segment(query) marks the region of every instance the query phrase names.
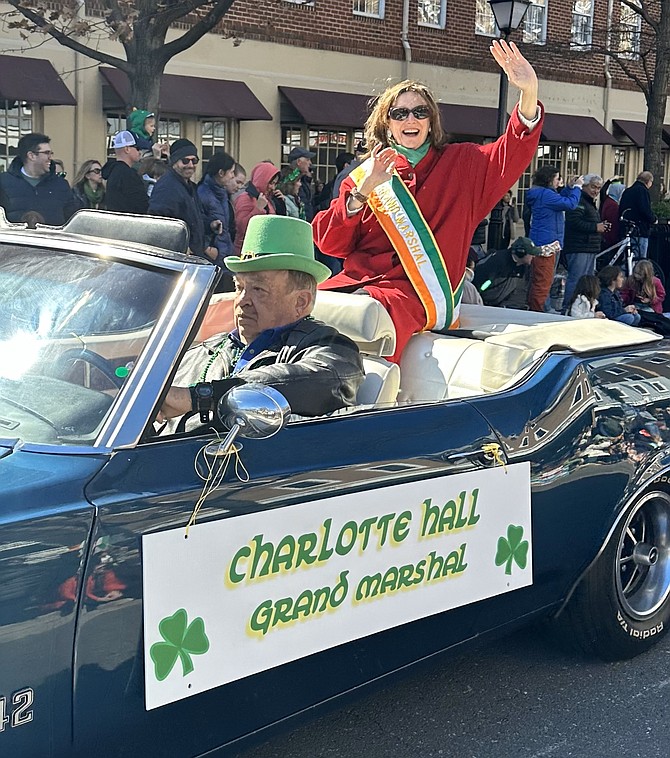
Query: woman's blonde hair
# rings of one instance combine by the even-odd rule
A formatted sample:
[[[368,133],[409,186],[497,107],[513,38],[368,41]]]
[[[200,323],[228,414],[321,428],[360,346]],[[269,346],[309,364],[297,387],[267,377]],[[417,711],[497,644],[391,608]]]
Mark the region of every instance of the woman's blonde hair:
[[[386,148],[391,145],[389,126],[389,111],[393,106],[398,97],[405,92],[415,92],[424,99],[428,108],[430,121],[429,138],[432,146],[439,149],[445,144],[446,138],[442,127],[439,108],[431,92],[424,84],[411,80],[405,80],[389,88],[375,100],[369,101],[372,109],[365,125],[365,141],[369,153],[376,144]]]
[[[102,167],[102,165],[100,161],[93,159],[88,159],[81,166],[74,179],[73,186],[77,188],[82,189],[88,174],[95,165]]]
[[[633,269],[633,273],[629,280],[628,286],[639,296],[645,297],[653,302],[657,296],[656,288],[654,282],[655,271],[652,263],[648,260],[639,260]]]

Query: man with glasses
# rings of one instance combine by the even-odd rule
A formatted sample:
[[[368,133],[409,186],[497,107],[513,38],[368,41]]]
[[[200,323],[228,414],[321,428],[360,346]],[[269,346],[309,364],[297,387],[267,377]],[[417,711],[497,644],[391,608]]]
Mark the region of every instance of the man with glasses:
[[[162,216],[184,220],[189,230],[190,238],[189,249],[191,253],[210,260],[215,260],[218,254],[217,248],[205,245],[210,233],[221,234],[222,226],[220,221],[207,222],[197,191],[197,185],[192,181],[199,159],[195,145],[187,139],[179,139],[171,144],[169,162],[170,169],[155,184],[149,203],[149,214],[157,216]]]
[[[52,162],[53,152],[50,147],[50,139],[47,135],[39,133],[28,133],[18,141],[17,154],[6,172],[0,173],[0,203],[9,221],[20,222],[26,213],[38,213],[47,225],[63,225],[77,208],[67,181],[52,171]]]
[[[108,161],[102,169],[102,177],[107,181],[105,200],[106,210],[123,213],[146,214],[148,207],[148,197],[145,185],[136,167],[140,157],[140,152],[137,146],[135,137],[131,132],[124,130],[115,134],[112,139],[112,144],[115,154],[115,158]]]

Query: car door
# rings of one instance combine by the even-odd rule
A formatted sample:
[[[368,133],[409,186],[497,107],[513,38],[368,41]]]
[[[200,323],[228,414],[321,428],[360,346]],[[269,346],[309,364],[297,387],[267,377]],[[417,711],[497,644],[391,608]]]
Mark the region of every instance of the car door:
[[[375,633],[349,636],[342,644],[320,644],[305,658],[299,648],[278,663],[250,664],[253,672],[189,697],[187,691],[161,707],[148,707],[147,678],[152,679],[154,669],[143,660],[146,645],[162,647],[169,660],[172,632],[161,622],[164,637],[152,628],[143,640],[142,621],[143,599],[142,554],[148,550],[146,538],[166,534],[185,539],[185,528],[203,491],[212,460],[204,452],[212,437],[161,439],[117,452],[85,492],[98,512],[93,540],[97,546],[87,568],[86,583],[97,590],[83,604],[77,639],[74,738],[77,754],[86,754],[94,747],[100,755],[198,755],[377,677],[515,616],[509,604],[500,603],[497,614],[474,614],[466,605],[450,611],[451,624],[436,612],[403,625],[397,618]],[[226,474],[215,471],[221,482],[209,492],[198,513],[197,523],[229,530],[249,519],[278,519],[299,517],[297,523],[308,523],[311,509],[348,507],[341,498],[361,498],[382,510],[406,487],[418,487],[494,466],[497,439],[480,413],[465,401],[411,407],[293,423],[269,440],[240,440],[239,456],[231,458]],[[204,645],[201,634],[192,655],[183,649],[165,681],[180,680],[181,664],[190,666]],[[154,584],[170,589],[169,568],[182,560],[168,557],[154,566]],[[225,590],[223,577],[204,592],[205,605]],[[197,631],[192,618],[175,618],[169,624],[189,623],[188,634]],[[205,578],[197,569],[192,591],[197,594]],[[256,656],[240,649],[238,657],[251,662]],[[207,554],[218,553],[219,542]],[[226,599],[218,611],[225,615]]]

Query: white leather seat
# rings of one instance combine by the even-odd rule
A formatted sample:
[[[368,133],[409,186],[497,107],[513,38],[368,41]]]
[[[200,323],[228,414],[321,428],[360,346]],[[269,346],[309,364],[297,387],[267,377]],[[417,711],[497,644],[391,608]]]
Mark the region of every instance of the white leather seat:
[[[361,352],[366,376],[357,393],[357,404],[378,407],[392,405],[396,403],[400,382],[400,369],[398,365],[385,360],[384,356],[394,355],[396,341],[395,328],[388,313],[379,302],[366,295],[355,295],[336,292],[318,291],[313,316],[317,319],[334,327],[357,344]]]

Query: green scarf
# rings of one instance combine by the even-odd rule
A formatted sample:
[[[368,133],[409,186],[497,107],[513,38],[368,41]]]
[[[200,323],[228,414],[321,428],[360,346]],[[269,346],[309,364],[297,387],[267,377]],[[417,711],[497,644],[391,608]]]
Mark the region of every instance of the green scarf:
[[[404,147],[396,143],[392,145],[396,151],[404,156],[413,168],[424,158],[431,146],[430,140],[427,140],[421,147],[414,149]]]
[[[94,190],[87,180],[83,185],[83,191],[92,208],[97,209],[102,201],[105,191],[104,185],[100,185]]]

